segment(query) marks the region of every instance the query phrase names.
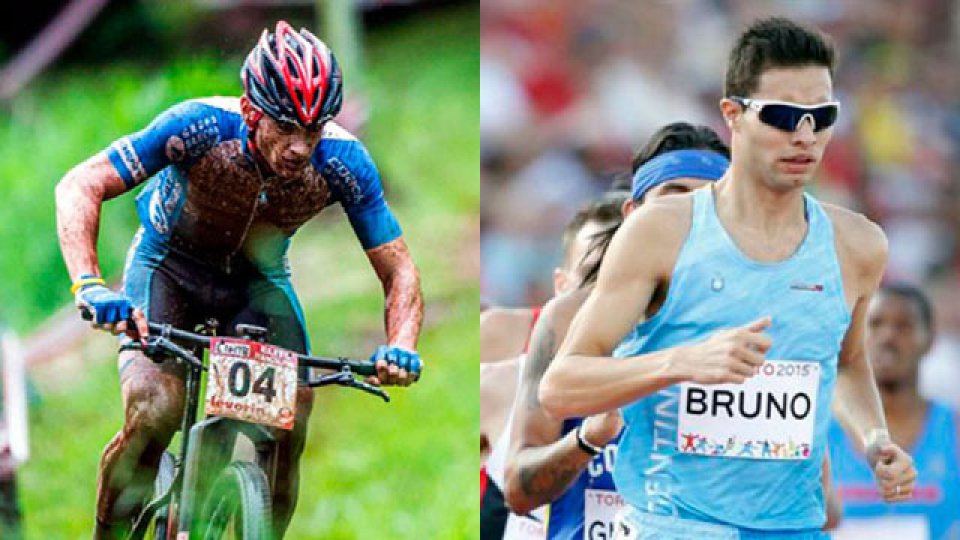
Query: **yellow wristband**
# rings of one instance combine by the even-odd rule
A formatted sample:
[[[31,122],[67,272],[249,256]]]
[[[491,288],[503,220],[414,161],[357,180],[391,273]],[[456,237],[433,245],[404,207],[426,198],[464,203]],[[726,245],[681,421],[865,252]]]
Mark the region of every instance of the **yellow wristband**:
[[[87,285],[92,285],[94,284],[106,286],[106,282],[102,278],[98,277],[86,277],[88,278],[83,278],[74,283],[71,287],[71,293],[74,294],[81,288]]]

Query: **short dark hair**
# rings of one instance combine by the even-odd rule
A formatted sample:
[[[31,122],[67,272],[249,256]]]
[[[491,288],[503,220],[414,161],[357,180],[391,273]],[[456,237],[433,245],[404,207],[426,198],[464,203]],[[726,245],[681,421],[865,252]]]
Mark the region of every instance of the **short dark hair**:
[[[767,69],[813,66],[822,66],[828,69],[832,78],[835,64],[835,55],[832,42],[829,37],[816,30],[808,28],[788,19],[780,17],[773,17],[756,21],[740,35],[729,55],[724,91],[726,97],[749,97],[757,90],[761,74]]]
[[[901,282],[885,284],[880,287],[878,294],[892,294],[911,301],[915,306],[920,316],[921,321],[928,332],[933,331],[934,317],[932,306],[928,297],[919,287]]]
[[[587,204],[579,210],[565,228],[562,238],[563,256],[564,263],[568,263],[571,246],[578,233],[587,223],[594,222],[601,224],[607,224],[621,221],[621,207],[623,200],[615,197],[605,197]],[[583,261],[576,261],[577,265]]]
[[[659,129],[651,136],[647,143],[642,146],[635,155],[632,162],[632,175],[636,172],[644,163],[664,153],[677,150],[698,149],[715,151],[728,159],[730,158],[730,149],[717,133],[709,127],[682,122],[674,122]]]

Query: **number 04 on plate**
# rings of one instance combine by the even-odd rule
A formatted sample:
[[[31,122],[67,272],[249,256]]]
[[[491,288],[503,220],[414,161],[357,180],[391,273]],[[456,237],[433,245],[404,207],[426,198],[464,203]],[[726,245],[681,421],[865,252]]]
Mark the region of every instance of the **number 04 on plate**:
[[[294,423],[297,386],[297,353],[271,345],[235,338],[215,337],[211,339],[205,413],[290,430]]]

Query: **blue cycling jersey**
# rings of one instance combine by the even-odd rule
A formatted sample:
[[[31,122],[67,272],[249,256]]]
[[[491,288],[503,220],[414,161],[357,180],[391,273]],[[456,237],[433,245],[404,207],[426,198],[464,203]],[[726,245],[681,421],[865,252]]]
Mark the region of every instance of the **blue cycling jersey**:
[[[325,207],[339,201],[364,249],[371,249],[401,236],[401,229],[385,201],[378,173],[362,142],[331,120],[324,126],[321,139],[302,175],[288,179],[261,175],[247,144],[248,129],[240,114],[238,98],[220,97],[190,100],[171,107],[140,132],[116,140],[105,152],[129,189],[150,178],[137,200],[137,211],[144,230],[140,248],[163,252],[172,249],[222,264],[239,253],[267,272],[287,273],[284,260],[291,234]]]

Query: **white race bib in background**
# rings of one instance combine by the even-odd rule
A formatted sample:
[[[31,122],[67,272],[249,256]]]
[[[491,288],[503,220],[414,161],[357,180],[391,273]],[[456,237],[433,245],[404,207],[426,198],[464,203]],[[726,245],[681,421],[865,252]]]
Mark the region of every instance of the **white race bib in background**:
[[[890,515],[871,518],[863,518],[843,517],[839,527],[830,533],[832,540],[930,540],[929,525],[925,516],[919,515]]]
[[[504,532],[503,540],[544,540],[546,537],[545,514],[542,506],[531,513],[534,518],[516,515],[511,512],[508,517]]]
[[[597,489],[585,489],[584,512],[585,517],[584,530],[584,540],[607,540],[613,538],[614,528],[617,514],[624,506],[625,502],[621,495],[614,491]]]

